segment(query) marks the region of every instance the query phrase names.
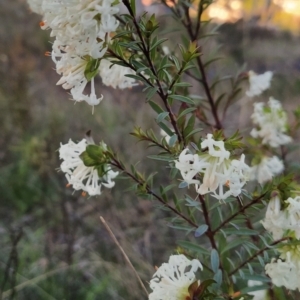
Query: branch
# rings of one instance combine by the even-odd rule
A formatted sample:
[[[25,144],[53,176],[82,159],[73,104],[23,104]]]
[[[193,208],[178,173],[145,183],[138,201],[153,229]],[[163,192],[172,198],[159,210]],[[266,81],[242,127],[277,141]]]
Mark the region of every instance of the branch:
[[[264,248],[258,251],[250,257],[245,261],[242,263],[232,271],[229,274],[228,272],[228,276],[231,276],[248,263],[262,253],[270,248],[269,246],[265,246]],[[280,243],[281,242],[289,239],[289,237],[286,237],[279,240],[273,242],[270,246],[273,246]]]
[[[247,209],[253,205],[261,200],[265,195],[266,194],[263,194],[261,195],[246,205],[241,207],[238,211],[222,222],[217,228],[212,231],[214,235],[222,228],[233,219],[237,216],[242,213]]]
[[[208,238],[209,238],[212,248],[218,251],[218,249],[214,238],[214,234],[211,228],[211,225],[208,211],[206,205],[205,200],[203,196],[199,194],[199,198],[202,208],[205,221],[206,225],[208,226],[208,230],[205,233]],[[220,259],[219,264],[220,269],[224,269],[223,268],[221,264],[221,261]]]
[[[158,87],[158,93],[163,102],[166,109],[169,113],[170,120],[176,134],[178,138],[178,143],[184,142],[184,140],[180,131],[177,125],[176,117],[175,116],[168,102],[168,94],[164,92],[163,88],[160,81],[159,81],[157,72],[155,67],[151,59],[149,51],[149,48],[146,43],[144,39],[140,28],[133,11],[128,0],[123,0],[123,2],[131,16],[136,30],[139,38],[142,43],[142,49],[141,49],[147,60],[150,68],[153,74],[156,78],[155,80]]]
[[[215,126],[218,130],[223,128],[217,112],[217,109],[213,99],[207,79],[203,63],[200,56],[197,56],[197,64],[202,76],[201,82],[203,86],[208,99],[209,104],[211,108],[212,113],[216,123]],[[196,27],[195,34],[193,31],[192,26],[192,22],[189,13],[189,8],[190,7],[183,3],[184,11],[185,9],[185,13],[186,23],[183,18],[180,18],[182,23],[185,27],[190,37],[192,42],[197,42],[198,36],[200,29],[201,22],[200,21],[203,11],[203,6],[202,1],[200,1],[198,9],[198,21]]]
[[[138,178],[125,169],[122,165],[116,158],[112,158],[112,161],[109,163],[122,171],[128,176],[141,186],[144,186],[145,190],[146,190],[147,194],[152,196],[162,203],[162,205],[166,207],[177,215],[188,223],[194,228],[198,228],[198,225],[191,220],[185,216],[175,208],[171,206],[166,202],[158,195],[154,192],[153,192],[151,188],[145,181],[140,181],[142,180]]]

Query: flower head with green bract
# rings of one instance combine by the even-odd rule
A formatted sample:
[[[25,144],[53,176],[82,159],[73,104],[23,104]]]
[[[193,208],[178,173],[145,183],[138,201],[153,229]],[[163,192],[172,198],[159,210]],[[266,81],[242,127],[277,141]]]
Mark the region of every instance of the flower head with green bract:
[[[63,161],[60,168],[66,175],[69,184],[76,190],[82,190],[92,196],[101,194],[101,187],[112,188],[115,184],[113,180],[118,174],[118,172],[114,172],[109,164],[104,162],[100,163],[94,162],[92,159],[86,158],[86,151],[88,144],[86,138],[76,144],[71,139],[67,144],[61,145],[59,151],[60,157]],[[99,148],[99,149],[106,150],[106,146],[103,142]],[[99,146],[94,145],[95,147]],[[101,160],[101,157],[98,158]]]

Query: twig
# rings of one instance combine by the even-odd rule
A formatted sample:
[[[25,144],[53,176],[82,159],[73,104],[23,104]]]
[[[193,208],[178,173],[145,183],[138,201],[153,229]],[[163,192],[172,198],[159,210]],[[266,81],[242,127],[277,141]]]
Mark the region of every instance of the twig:
[[[199,194],[199,198],[202,208],[205,221],[205,222],[208,227],[208,231],[207,229],[206,234],[210,241],[212,248],[217,249],[216,243],[214,239],[213,234],[211,227],[209,215],[204,198],[201,194]]]
[[[201,0],[198,7],[198,11],[197,18],[198,20],[196,25],[195,32],[193,32],[192,20],[191,20],[189,12],[190,7],[184,3],[182,4],[184,11],[184,15],[181,14],[180,11],[172,9],[172,11],[181,21],[181,22],[186,29],[192,42],[197,42],[201,26],[201,21],[200,21],[203,11],[203,4]],[[196,59],[199,70],[201,73],[201,80],[197,80],[203,85],[203,87],[207,96],[209,105],[210,105],[212,114],[215,121],[215,128],[219,129],[223,129],[217,110],[217,108],[210,90],[209,84],[206,75],[204,66],[200,56]],[[197,49],[198,53],[199,51],[198,47]]]
[[[148,292],[140,277],[132,264],[129,258],[126,254],[122,247],[119,243],[111,229],[102,216],[100,216],[100,219],[103,224],[111,237],[121,252],[124,257],[124,258],[134,273],[138,280],[142,288],[148,297]]]
[[[208,210],[207,209],[207,208],[204,197],[200,194],[199,193],[199,198],[202,208],[205,221],[205,222],[208,227],[207,231],[205,233],[208,238],[209,238],[212,248],[219,252],[218,249],[216,242],[214,238],[214,234],[211,228],[211,224]],[[219,263],[219,267],[222,271],[223,269],[222,264],[220,259]]]
[[[179,143],[183,142],[184,144],[184,138],[179,130],[175,114],[173,112],[171,107],[168,102],[168,94],[164,92],[164,90],[159,79],[158,78],[158,74],[150,56],[150,53],[149,46],[145,40],[142,33],[139,25],[136,19],[135,13],[132,10],[130,2],[127,0],[123,0],[123,2],[132,18],[133,23],[137,32],[137,34],[141,42],[142,42],[141,49],[146,58],[152,73],[155,77],[155,81],[158,88],[158,94],[163,102],[166,109],[169,113],[169,116],[171,123],[178,138]]]
[[[158,195],[154,192],[152,190],[148,184],[145,185],[145,183],[145,181],[142,181],[125,169],[122,165],[118,160],[117,158],[112,158],[111,165],[115,166],[122,171],[128,176],[141,186],[146,185],[145,186],[145,189],[147,193],[155,198],[160,202],[161,202],[163,206],[167,207],[168,209],[172,211],[187,222],[192,226],[195,228],[198,228],[198,225],[188,218],[175,208],[170,205],[165,201]]]
[[[263,194],[261,195],[246,205],[241,207],[238,211],[222,222],[217,228],[213,230],[213,234],[214,234],[222,228],[224,227],[224,225],[228,223],[233,219],[240,214],[244,213],[243,212],[254,204],[260,201],[265,195],[266,194]]]
[[[269,249],[269,246],[267,246],[263,248],[255,253],[250,257],[242,263],[232,271],[229,274],[228,272],[228,276],[231,276],[248,263],[259,255],[263,253],[265,251]],[[271,246],[273,246],[277,244],[281,243],[281,242],[289,239],[290,238],[286,237],[276,241],[275,240],[272,244],[271,242]]]

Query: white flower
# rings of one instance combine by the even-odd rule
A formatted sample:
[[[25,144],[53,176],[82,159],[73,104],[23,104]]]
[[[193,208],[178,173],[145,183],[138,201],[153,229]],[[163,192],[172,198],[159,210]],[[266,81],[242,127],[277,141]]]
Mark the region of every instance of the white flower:
[[[39,14],[40,14],[44,13],[42,11],[42,1],[40,0],[27,0],[29,6],[32,12]]]
[[[214,192],[218,188],[221,183],[222,186],[222,174],[226,174],[229,167],[230,162],[229,158],[230,152],[226,150],[223,141],[214,141],[212,134],[207,134],[207,139],[202,140],[201,147],[203,149],[208,148],[208,154],[205,154],[200,158],[205,162],[207,166],[205,170],[198,171],[204,173],[203,182],[196,191],[200,194],[205,194],[209,192]]]
[[[179,157],[179,160],[175,162],[175,167],[180,170],[182,176],[185,182],[196,185],[196,189],[199,194],[203,195],[211,192],[216,199],[224,200],[230,196],[237,196],[241,193],[242,189],[249,177],[249,166],[244,161],[245,157],[243,154],[240,160],[230,160],[230,152],[226,150],[223,141],[215,141],[212,135],[208,134],[201,144],[202,149],[208,149],[208,153],[199,154],[190,154],[188,149],[183,150]],[[203,176],[202,183],[200,182],[200,178],[195,178],[196,175]],[[226,191],[224,191],[224,187],[226,187]]]
[[[207,163],[200,164],[198,155],[188,154],[189,150],[188,148],[187,148],[183,150],[179,156],[179,160],[175,162],[175,167],[180,170],[182,176],[185,182],[189,184],[198,184],[201,182],[198,180],[193,178],[199,173],[200,170],[207,166]]]
[[[256,180],[261,184],[271,180],[276,175],[280,174],[284,169],[284,165],[282,161],[276,156],[272,156],[274,157],[264,157],[259,164],[255,165],[251,167],[250,180]]]
[[[130,88],[137,85],[135,79],[127,77],[124,75],[130,74],[134,74],[136,73],[132,69],[115,64],[113,66],[110,61],[106,59],[102,59],[100,64],[99,73],[102,79],[102,81],[104,85],[113,87],[114,89],[119,88],[121,89]]]
[[[84,91],[88,82],[84,74],[85,69],[88,63],[88,61],[79,57],[74,57],[69,60],[67,55],[62,55],[62,58],[56,62],[56,69],[58,74],[62,75],[61,79],[57,82],[57,86],[61,84],[64,89],[71,89],[70,91],[73,98],[72,99],[79,102],[81,101],[85,101],[89,104],[93,106],[99,104],[103,98],[103,96],[97,98],[95,91],[94,82],[94,78],[91,79],[91,91],[90,95],[85,95]]]
[[[249,179],[250,167],[244,162],[245,158],[245,154],[242,154],[240,160],[232,160],[228,169],[220,176],[223,180],[219,186],[218,194],[215,190],[213,196],[219,200],[224,200],[230,196],[237,197],[242,191],[243,187]],[[229,189],[224,193],[224,186],[225,186]]]
[[[286,225],[285,227],[286,219],[285,212],[281,210],[281,206],[280,199],[277,195],[275,197],[271,199],[267,207],[266,215],[264,220],[261,222],[266,230],[270,232],[275,240],[277,240],[283,237],[283,235]]]
[[[65,174],[69,184],[72,185],[75,190],[82,190],[92,196],[101,194],[101,187],[102,185],[108,188],[112,188],[116,183],[112,181],[119,173],[112,171],[110,165],[102,165],[101,176],[99,176],[99,172],[96,168],[92,167],[88,167],[84,165],[84,163],[80,157],[81,154],[85,151],[88,144],[86,140],[84,139],[77,144],[70,140],[67,144],[61,145],[59,151],[60,157],[63,161],[60,168]]]
[[[299,282],[300,274],[300,263],[299,258],[296,260],[292,259],[290,251],[284,255],[284,256],[277,260],[273,258],[271,262],[265,266],[265,270],[267,275],[271,278],[273,284],[279,287],[284,285],[287,289],[294,290],[296,289],[300,290],[300,280]]]
[[[248,73],[249,77],[249,85],[250,83],[249,90],[245,92],[247,96],[252,97],[260,95],[263,91],[267,90],[270,86],[271,81],[273,74],[271,71],[268,71],[262,74],[258,75],[254,72],[253,71],[249,71]]]
[[[171,54],[171,52],[168,46],[162,46],[162,50],[164,54],[165,56],[166,54],[166,56]]]
[[[201,148],[203,149],[208,148],[208,152],[210,156],[218,158],[221,164],[225,159],[228,159],[230,155],[230,152],[225,149],[224,142],[222,141],[215,141],[212,134],[207,134],[207,139],[204,139],[201,144]]]
[[[149,300],[186,300],[190,295],[188,290],[189,286],[197,280],[195,274],[198,269],[204,269],[199,261],[195,259],[191,260],[187,259],[184,255],[171,255],[168,263],[163,263],[157,270],[150,282],[150,287],[153,291],[149,296]]]
[[[254,296],[252,300],[266,300],[267,298],[267,290],[258,290],[256,291],[248,292],[248,294]],[[248,287],[253,287],[262,285],[262,282],[258,281],[250,280],[248,280]]]
[[[292,138],[284,133],[287,131],[287,115],[283,110],[280,102],[271,97],[268,103],[268,107],[265,107],[263,103],[254,103],[254,112],[251,117],[254,123],[259,128],[254,128],[250,133],[252,137],[257,138],[261,138],[263,144],[268,144],[272,147],[279,147],[280,145],[284,145],[291,142]]]
[[[281,206],[279,197],[277,196],[269,202],[267,210],[265,219],[262,223],[266,230],[270,231],[272,233],[274,240],[281,239],[286,231],[286,235],[295,237],[296,239],[300,239],[300,196],[293,198],[288,198],[285,202],[289,205],[283,210],[281,210]]]
[[[103,57],[111,40],[111,33],[116,31],[119,22],[114,16],[119,10],[113,0],[41,0],[41,10],[44,20],[41,24],[41,29],[51,29],[51,36],[56,38],[53,44],[51,56],[56,65],[56,72],[62,76],[57,84],[62,84],[63,88],[67,89],[71,89],[72,98],[76,101],[84,101],[93,106],[99,104],[103,97],[96,96],[93,78],[98,74],[100,62],[99,59]],[[86,75],[91,79],[91,92],[87,94],[84,91],[88,83]]]
[[[287,208],[286,209],[287,213],[287,217],[288,219],[286,225],[286,229],[292,230],[295,235],[296,239],[300,239],[300,196],[298,196],[294,198],[288,198],[285,202],[289,204]]]

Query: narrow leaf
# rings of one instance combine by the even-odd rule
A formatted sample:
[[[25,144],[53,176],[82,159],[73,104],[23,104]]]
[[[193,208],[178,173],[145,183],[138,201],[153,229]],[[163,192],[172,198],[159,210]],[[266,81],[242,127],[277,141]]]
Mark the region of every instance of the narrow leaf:
[[[219,267],[219,256],[217,251],[215,250],[217,249],[212,249],[211,254],[211,265],[212,269],[214,272],[215,274],[218,271]]]
[[[159,105],[152,101],[150,101],[148,102],[153,110],[159,114],[163,112],[165,111],[159,106]]]
[[[159,123],[163,121],[169,114],[169,112],[163,112],[161,113],[157,116],[156,121]]]
[[[179,184],[178,188],[183,189],[181,188],[186,188],[188,185],[188,183],[184,181],[183,181]]]
[[[195,237],[199,237],[205,233],[208,229],[208,225],[204,224],[203,224],[199,226],[196,230],[194,235]]]
[[[169,95],[168,97],[172,99],[176,100],[190,104],[194,105],[194,101],[190,98],[185,96],[179,95]]]
[[[184,241],[178,241],[178,245],[191,251],[197,252],[205,255],[209,255],[211,253],[208,250],[196,244],[190,243],[192,242]]]

